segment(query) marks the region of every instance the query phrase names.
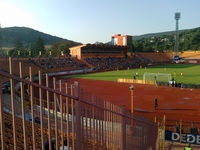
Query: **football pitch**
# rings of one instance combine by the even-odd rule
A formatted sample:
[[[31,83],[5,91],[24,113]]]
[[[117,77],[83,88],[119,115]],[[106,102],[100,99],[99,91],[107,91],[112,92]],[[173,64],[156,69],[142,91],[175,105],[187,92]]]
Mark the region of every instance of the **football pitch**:
[[[133,77],[136,73],[137,71],[138,75],[138,79],[141,80],[143,79],[143,74],[147,72],[152,73],[162,73],[171,74],[172,77],[174,77],[175,81],[179,83],[190,84],[200,85],[200,65],[196,64],[171,64],[167,65],[155,66],[143,68],[139,68],[127,70],[109,71],[108,72],[92,73],[80,75],[65,76],[64,78],[78,78],[87,79],[102,80],[113,81],[117,81],[118,78],[124,78],[133,79]]]

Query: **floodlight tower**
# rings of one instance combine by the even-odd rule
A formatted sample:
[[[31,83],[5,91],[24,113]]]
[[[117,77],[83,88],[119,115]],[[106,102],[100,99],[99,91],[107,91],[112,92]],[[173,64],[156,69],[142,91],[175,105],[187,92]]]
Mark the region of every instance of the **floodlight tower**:
[[[174,50],[176,55],[176,57],[179,49],[179,36],[178,32],[179,28],[179,22],[178,22],[180,18],[180,12],[176,12],[175,14],[176,26],[176,30],[175,43],[175,50]]]

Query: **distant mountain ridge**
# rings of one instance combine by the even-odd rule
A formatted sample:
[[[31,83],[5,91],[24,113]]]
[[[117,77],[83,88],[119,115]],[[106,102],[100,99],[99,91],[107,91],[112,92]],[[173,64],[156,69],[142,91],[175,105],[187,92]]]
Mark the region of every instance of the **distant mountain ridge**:
[[[150,38],[155,37],[159,37],[164,35],[165,36],[170,35],[168,36],[174,35],[176,31],[167,31],[165,32],[160,32],[154,33],[150,33],[139,35],[130,35],[132,36],[132,40],[134,41],[137,40]],[[179,30],[179,34],[183,32],[184,32],[197,29],[198,28],[193,28],[195,29],[187,29]],[[111,41],[107,42],[104,44],[111,44]]]
[[[140,36],[133,36],[133,45],[134,49],[132,49],[136,52],[153,52],[157,51],[161,52],[168,51],[173,51],[175,47],[175,31],[170,31],[168,32],[154,33],[142,35]],[[181,30],[179,32],[178,44],[179,43],[178,51],[195,50],[200,50],[200,27],[197,28]]]
[[[176,31],[168,31],[164,32],[152,33],[149,33],[141,35],[137,35],[132,37],[133,41],[136,40],[138,40],[144,38],[158,37],[163,35],[167,36],[165,35],[174,35]],[[193,30],[193,29],[182,29],[184,30],[179,30],[179,34],[186,31]],[[195,29],[197,28],[193,28]]]
[[[18,39],[23,43],[24,47],[30,47],[31,44],[35,43],[39,36],[43,39],[45,45],[51,45],[55,43],[60,42],[66,41],[73,45],[78,45],[82,43],[75,42],[67,39],[66,39],[55,36],[50,35],[33,29],[32,28],[24,27],[10,27],[6,28],[1,28],[2,39],[1,43],[2,47],[7,47],[11,48],[14,47],[15,44],[17,39]]]

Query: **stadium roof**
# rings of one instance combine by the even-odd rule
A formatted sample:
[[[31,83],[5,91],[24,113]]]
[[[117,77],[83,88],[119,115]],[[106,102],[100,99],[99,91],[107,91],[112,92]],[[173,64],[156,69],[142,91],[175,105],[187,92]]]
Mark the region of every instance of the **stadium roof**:
[[[76,48],[81,47],[79,48],[84,47],[90,48],[88,47],[92,48],[90,47],[95,48],[101,48],[99,47],[104,48],[126,48],[127,46],[111,45],[107,44],[85,44],[76,46],[72,47],[69,48]]]

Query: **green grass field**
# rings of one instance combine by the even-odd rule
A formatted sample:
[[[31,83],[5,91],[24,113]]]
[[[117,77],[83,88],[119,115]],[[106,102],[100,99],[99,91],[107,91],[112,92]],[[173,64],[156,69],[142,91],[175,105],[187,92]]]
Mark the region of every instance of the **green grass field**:
[[[76,78],[91,79],[100,80],[117,81],[118,78],[127,78],[132,79],[136,72],[138,72],[139,76],[139,79],[143,79],[143,75],[145,72],[158,73],[169,73],[173,76],[175,71],[175,77],[174,77],[176,81],[177,82],[181,83],[182,82],[185,84],[191,84],[200,85],[200,65],[194,64],[169,64],[171,65],[153,66],[155,67],[140,68],[128,70],[111,71],[107,72],[96,73],[80,75],[66,76],[65,78],[73,77]],[[182,72],[182,77],[181,75]]]

